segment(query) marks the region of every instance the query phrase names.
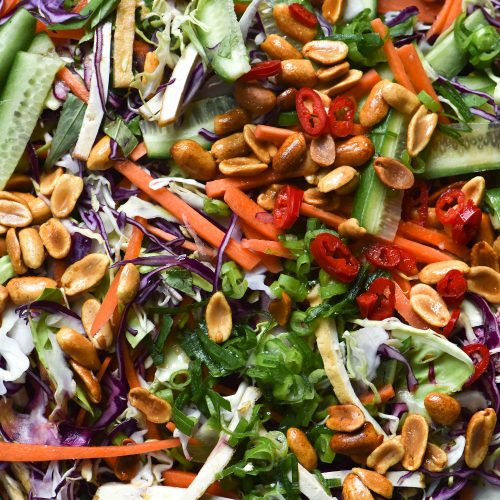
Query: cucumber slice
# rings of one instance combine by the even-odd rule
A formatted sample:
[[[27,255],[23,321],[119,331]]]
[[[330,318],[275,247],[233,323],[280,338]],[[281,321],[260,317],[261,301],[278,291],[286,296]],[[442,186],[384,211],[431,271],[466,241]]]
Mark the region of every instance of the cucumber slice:
[[[213,122],[215,115],[224,113],[235,106],[235,101],[226,95],[214,98],[210,98],[198,101],[191,104],[178,122],[164,127],[159,127],[155,122],[141,121],[141,128],[148,153],[148,157],[153,158],[170,158],[170,147],[179,140],[188,139],[196,141],[205,148],[209,148],[212,143],[204,138],[198,133],[201,127],[213,132]]]
[[[42,56],[25,52],[19,52],[15,59],[7,81],[0,97],[0,153],[0,189],[3,189],[6,183],[15,169],[23,153],[43,109],[44,104],[57,72],[63,65],[62,61],[57,58]]]
[[[358,219],[360,225],[366,229],[368,233],[390,241],[394,240],[401,214],[401,205],[404,191],[389,189],[380,181],[373,168],[373,159],[362,173],[359,186],[355,196],[352,216]],[[371,136],[377,155],[398,158],[405,148],[406,140],[406,130],[407,120],[405,116],[392,109],[386,119],[372,131]]]
[[[494,188],[486,191],[485,199],[485,203],[488,208],[491,221],[493,226],[496,230],[500,230],[500,188]]]
[[[0,28],[0,89],[4,85],[7,79],[9,71],[16,55],[20,51],[26,50],[30,44],[35,34],[36,20],[26,9],[19,9],[9,21]]]
[[[461,143],[448,135],[436,131],[427,149],[426,166],[423,178],[431,179],[464,174],[473,174],[477,172],[493,170],[500,170],[500,123],[473,122],[469,124],[473,131],[461,133]]]
[[[55,46],[50,38],[46,33],[42,32],[37,34],[34,38],[27,51],[33,53],[45,56],[55,52]]]
[[[250,70],[249,58],[239,25],[234,10],[233,0],[199,0],[197,5],[196,16],[202,25],[196,27],[198,37],[205,48],[213,69],[221,78],[227,81],[234,81]]]

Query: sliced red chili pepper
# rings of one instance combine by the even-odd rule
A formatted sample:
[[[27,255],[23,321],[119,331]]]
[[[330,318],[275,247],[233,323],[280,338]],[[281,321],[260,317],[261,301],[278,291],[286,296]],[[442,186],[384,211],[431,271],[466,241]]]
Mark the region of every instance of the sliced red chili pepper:
[[[281,73],[281,60],[269,60],[267,61],[261,62],[254,65],[252,67],[247,73],[240,77],[240,81],[248,81],[269,78],[267,77],[275,76]]]
[[[438,219],[443,225],[448,224],[452,224],[456,219],[459,212],[463,209],[465,202],[465,194],[459,189],[450,189],[439,196],[435,206],[436,214]]]
[[[378,297],[375,293],[365,292],[356,297],[356,301],[358,305],[361,318],[368,318],[372,311],[375,307],[378,301]]]
[[[470,344],[463,347],[462,349],[473,361],[475,366],[475,370],[465,385],[470,385],[476,381],[486,370],[488,366],[490,358],[490,353],[488,348],[486,345],[477,343],[478,344]],[[479,355],[480,359],[477,359],[477,355]]]
[[[299,3],[294,3],[289,6],[289,11],[293,18],[302,24],[308,27],[314,28],[317,24],[317,20],[316,16]]]
[[[314,136],[318,136],[322,134],[325,128],[327,121],[327,115],[320,97],[315,91],[307,87],[303,87],[298,92],[296,96],[296,109],[301,126],[304,131],[310,135]]]
[[[333,136],[338,137],[346,137],[353,131],[353,123],[355,111],[355,104],[353,100],[345,96],[337,96],[332,101],[329,108],[328,117],[330,131]]]
[[[461,313],[460,309],[454,309],[451,314],[451,317],[449,321],[445,327],[443,328],[442,332],[445,337],[449,337],[455,326],[459,318]]]
[[[455,242],[461,244],[468,244],[476,235],[479,229],[482,217],[482,211],[469,199],[465,206],[459,212],[452,226],[452,237]]]
[[[330,233],[321,233],[310,243],[310,249],[313,256],[322,269],[335,278],[340,281],[346,283],[353,281],[358,274],[360,266],[359,262],[352,254],[348,247],[337,237]]]
[[[412,276],[418,273],[417,263],[415,258],[405,251],[401,249],[398,249],[401,257],[399,264],[397,266],[397,270],[398,270],[407,276]]]
[[[423,226],[427,222],[429,202],[429,193],[426,183],[417,179],[411,189],[405,191],[402,204],[402,219],[406,221],[410,221]]]
[[[356,300],[360,309],[360,314],[364,317],[374,320],[382,320],[387,318],[393,316],[395,305],[395,286],[394,282],[387,278],[381,277],[373,281],[367,292],[359,295]]]
[[[455,269],[448,271],[444,277],[437,283],[436,287],[438,292],[445,301],[447,303],[456,307],[459,306],[463,299],[467,290],[467,282],[462,272]]]
[[[365,251],[365,256],[370,263],[379,268],[386,269],[393,269],[397,267],[401,259],[400,250],[392,245],[376,243],[369,246]]]
[[[273,222],[274,226],[280,229],[287,229],[291,228],[298,218],[300,213],[300,208],[304,192],[299,189],[289,185],[285,185],[276,195],[273,213]]]

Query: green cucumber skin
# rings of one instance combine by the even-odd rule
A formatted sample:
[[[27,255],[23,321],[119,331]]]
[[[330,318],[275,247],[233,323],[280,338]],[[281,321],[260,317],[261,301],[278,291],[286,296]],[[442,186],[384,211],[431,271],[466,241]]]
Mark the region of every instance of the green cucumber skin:
[[[426,179],[432,179],[457,175],[472,174],[485,171],[500,170],[500,124],[478,123],[470,123],[473,130],[461,135],[464,146],[451,137],[437,131],[434,135],[426,151],[426,168],[422,177]]]
[[[35,35],[36,19],[26,9],[20,9],[14,15],[0,30],[0,88],[2,88],[6,81],[15,57],[18,52],[28,48]]]
[[[4,88],[0,96],[0,149],[0,188],[2,190],[18,163],[32,134],[43,108],[44,104],[57,72],[62,66],[62,61],[57,58],[51,58],[25,52],[19,52],[16,57]]]

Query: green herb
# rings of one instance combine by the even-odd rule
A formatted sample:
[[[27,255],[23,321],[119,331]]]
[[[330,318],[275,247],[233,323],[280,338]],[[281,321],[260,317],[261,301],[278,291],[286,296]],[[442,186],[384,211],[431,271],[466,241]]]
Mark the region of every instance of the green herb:
[[[153,344],[150,352],[153,362],[155,366],[161,365],[164,361],[164,349],[165,343],[170,333],[173,324],[173,320],[171,316],[166,315],[162,317],[160,331],[156,339]]]
[[[478,95],[472,94],[465,94],[463,97],[465,103],[470,107],[480,107],[487,103],[489,101],[486,98]]]
[[[288,111],[286,112],[281,112],[278,117],[278,125],[284,127],[292,126],[297,125],[299,121],[298,119],[298,115],[296,111]]]
[[[230,216],[231,212],[227,204],[220,200],[208,198],[205,198],[203,202],[203,209],[206,213],[210,215],[223,216]]]
[[[446,82],[445,83],[436,85],[436,90],[455,107],[459,114],[460,121],[468,122],[472,121],[474,117],[469,108],[465,102],[462,96],[453,86]]]
[[[163,274],[164,281],[170,286],[175,289],[188,295],[192,296],[194,295],[193,286],[193,280],[192,275],[190,271],[184,268],[178,267],[173,267],[166,270]]]
[[[245,280],[243,275],[237,265],[232,261],[228,261],[222,265],[221,270],[222,290],[226,296],[236,299],[241,299],[248,288],[248,282]]]
[[[304,283],[293,277],[283,273],[279,276],[278,280],[271,285],[271,289],[277,296],[281,297],[281,291],[285,291],[291,298],[301,303],[307,297],[308,290]]]
[[[397,37],[412,35],[414,31],[414,25],[416,21],[416,16],[412,16],[405,21],[389,28],[389,36],[392,40]]]
[[[119,145],[124,155],[128,157],[138,144],[139,143],[137,139],[121,118],[119,118],[113,122],[107,123],[104,127],[104,132]]]
[[[423,105],[428,109],[433,112],[437,112],[440,108],[440,104],[433,99],[425,90],[422,90],[417,96]]]

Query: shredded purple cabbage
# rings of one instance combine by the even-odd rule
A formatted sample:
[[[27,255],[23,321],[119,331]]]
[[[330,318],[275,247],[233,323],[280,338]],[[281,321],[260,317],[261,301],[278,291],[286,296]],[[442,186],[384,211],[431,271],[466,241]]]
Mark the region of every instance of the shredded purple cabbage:
[[[495,16],[491,15],[490,13],[484,6],[476,4],[469,4],[468,8],[467,9],[467,14],[469,15],[474,11],[478,9],[481,10],[488,23],[497,28],[500,28],[500,21],[497,20]],[[498,4],[497,7],[498,9]]]
[[[70,264],[79,261],[89,253],[92,245],[92,239],[78,232],[71,233],[71,250],[66,259]]]
[[[428,371],[428,378],[430,383],[435,384],[436,384],[435,372],[433,360],[429,362]]]
[[[102,61],[103,39],[102,26],[99,26],[95,31],[95,42],[94,61],[94,65],[93,63],[98,88],[99,96],[103,112],[107,111],[106,110],[106,99],[102,77],[100,69],[100,65]]]
[[[475,107],[471,107],[470,110],[472,114],[479,116],[484,119],[491,122],[496,123],[500,122],[500,118],[497,116],[491,113],[489,113],[481,109]]]
[[[53,89],[53,93],[56,98],[60,100],[65,100],[69,91],[69,87],[62,81],[61,80],[57,80],[54,85]]]
[[[331,25],[325,18],[322,14],[320,10],[316,9],[315,10],[315,14],[319,24],[325,36],[329,36],[333,35],[333,30]]]
[[[74,318],[80,320],[80,316],[76,313],[68,308],[56,302],[43,300],[40,300],[19,306],[15,311],[21,318],[28,318],[33,310],[41,310],[50,314],[63,314]]]
[[[57,426],[61,442],[60,444],[66,446],[88,446],[95,431],[91,429],[84,427],[79,427],[68,421],[62,421]]]
[[[48,26],[58,24],[64,23],[68,21],[72,21],[86,19],[87,16],[84,16],[78,13],[69,11],[64,8],[64,0],[23,0],[3,18],[9,18],[18,10],[22,8],[26,9],[35,17]]]
[[[216,267],[214,275],[214,279],[213,284],[215,292],[218,291],[220,272],[222,265],[223,260],[224,252],[231,238],[231,236],[238,220],[238,216],[234,212],[231,216],[230,223],[217,252],[217,258]]]
[[[401,37],[393,41],[393,43],[395,47],[399,47],[412,43],[416,41],[419,41],[424,38],[424,34],[422,33],[417,33],[410,35]]]
[[[456,88],[459,92],[471,94],[476,95],[482,97],[487,100],[489,104],[494,105],[494,100],[492,96],[484,92],[479,91],[471,89],[468,87],[460,83],[456,78],[456,77],[452,79],[448,79],[440,75],[439,75],[436,80],[437,83],[447,83],[451,85]]]
[[[419,14],[419,9],[415,6],[409,6],[399,12],[394,18],[384,23],[389,27],[392,27],[396,25],[400,24],[404,22],[410,18]]]
[[[186,89],[183,101],[183,105],[185,106],[191,101],[203,84],[205,79],[206,73],[204,66],[202,62],[199,62],[192,73],[188,82],[186,86]]]
[[[125,374],[123,364],[123,355],[121,343],[121,336],[117,334],[116,348],[119,370],[119,379],[109,373],[104,377],[102,385],[104,392],[103,401],[107,401],[103,412],[97,421],[92,426],[97,429],[103,429],[116,419],[127,407],[127,394],[128,394]],[[125,318],[128,313],[129,307],[127,306],[124,311]]]
[[[408,390],[413,391],[418,386],[418,382],[409,363],[403,355],[396,349],[386,344],[381,344],[377,350],[377,354],[387,358],[393,359],[405,365],[407,369],[407,377],[406,375]]]
[[[103,222],[101,217],[96,211],[92,210],[88,210],[83,208],[79,208],[79,212],[81,216],[83,221],[87,226],[91,230],[100,234],[105,244],[108,255],[112,255],[111,248],[106,230]]]
[[[490,349],[500,347],[500,327],[489,305],[483,298],[476,294],[472,293],[466,293],[466,299],[470,301],[482,312],[483,318],[484,337],[483,342]]]
[[[214,142],[221,138],[213,132],[210,131],[204,128],[202,128],[198,131],[198,135],[202,136],[205,139],[209,141]]]

